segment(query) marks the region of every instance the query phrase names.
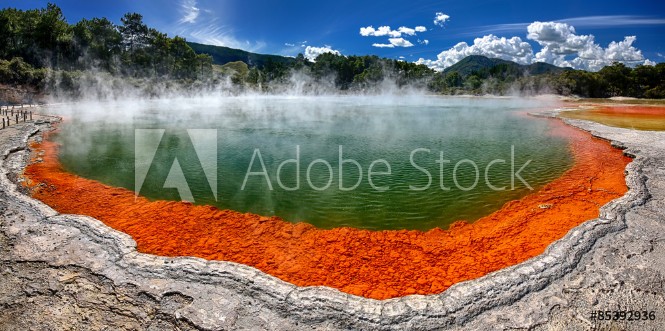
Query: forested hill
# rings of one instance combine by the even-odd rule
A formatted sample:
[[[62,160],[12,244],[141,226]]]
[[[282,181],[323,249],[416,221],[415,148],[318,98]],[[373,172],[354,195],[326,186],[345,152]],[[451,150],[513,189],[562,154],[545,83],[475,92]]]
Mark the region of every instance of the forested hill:
[[[292,64],[295,60],[294,58],[281,56],[277,55],[259,54],[237,49],[221,46],[208,45],[192,42],[186,42],[197,54],[206,54],[212,57],[213,64],[222,65],[232,62],[241,61],[247,64],[251,67],[257,66],[262,67],[271,62],[285,64]]]
[[[567,70],[572,70],[572,68],[563,68],[555,66],[551,64],[539,62],[528,65],[522,65],[511,61],[500,59],[487,57],[479,55],[470,55],[453,65],[445,69],[444,73],[458,72],[463,77],[476,73],[476,74],[485,72],[489,73],[498,72],[511,72],[517,74],[536,75],[554,73],[560,73]]]

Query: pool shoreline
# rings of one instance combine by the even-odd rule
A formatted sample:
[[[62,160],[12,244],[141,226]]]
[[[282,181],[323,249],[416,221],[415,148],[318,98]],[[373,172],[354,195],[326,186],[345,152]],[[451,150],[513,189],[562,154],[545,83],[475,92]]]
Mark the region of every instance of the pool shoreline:
[[[231,261],[255,267],[269,274],[299,286],[329,286],[350,294],[376,299],[385,299],[414,294],[439,294],[458,282],[474,279],[539,255],[551,242],[564,236],[570,228],[597,216],[597,207],[626,193],[622,175],[618,169],[623,169],[629,160],[621,157],[621,151],[611,149],[608,143],[594,141],[591,136],[556,121],[555,134],[568,136],[575,160],[572,168],[546,186],[518,200],[510,201],[497,211],[470,224],[458,222],[446,230],[436,228],[429,231],[403,230],[368,231],[351,228],[319,229],[305,223],[290,223],[278,218],[218,209],[210,206],[193,206],[185,202],[149,201],[123,188],[115,188],[70,174],[62,169],[57,157],[57,143],[47,140],[30,148],[39,151],[41,161],[28,166],[25,173],[33,188],[33,196],[45,202],[61,213],[89,215],[134,238],[139,252],[167,256],[194,256],[211,260]],[[605,159],[615,162],[607,165],[597,159]]]
[[[120,256],[112,262],[97,261],[102,267],[89,264],[96,259],[86,254],[61,257],[52,256],[47,247],[34,247],[34,253],[29,250],[12,251],[12,258],[47,261],[48,265],[72,264],[71,259],[94,259],[83,263],[96,272],[108,275],[109,267],[117,271],[109,276],[119,284],[123,284],[121,273],[125,273],[112,265],[141,270],[131,272],[138,277],[132,283],[142,283],[144,279],[179,275],[184,277],[182,267],[193,268],[199,276],[185,277],[213,277],[238,292],[258,294],[264,305],[280,307],[289,319],[312,323],[320,323],[322,316],[327,316],[324,320],[337,327],[365,327],[396,328],[408,325],[421,327],[432,326],[452,326],[480,320],[475,317],[500,302],[509,303],[545,287],[574,269],[582,257],[600,237],[625,229],[624,216],[629,209],[638,207],[644,204],[650,194],[645,185],[646,179],[640,169],[645,166],[639,157],[640,151],[631,150],[627,152],[638,156],[638,162],[629,164],[627,182],[631,189],[626,195],[601,208],[601,219],[584,223],[548,248],[545,253],[522,264],[496,272],[475,281],[458,284],[441,295],[425,296],[409,296],[391,300],[377,301],[356,298],[323,288],[296,288],[257,273],[250,268],[223,262],[205,262],[189,258],[163,258],[133,253],[134,242],[126,236],[118,233],[89,218],[64,215],[59,216],[49,208],[18,193],[12,184],[7,185],[6,171],[3,163],[3,190],[20,204],[14,208],[25,209],[45,215],[32,221],[34,226],[80,229],[84,234],[84,239],[92,235],[92,242],[104,252],[114,246],[120,248]],[[14,147],[5,150],[5,155],[14,158],[21,152],[23,159],[28,157],[20,142],[14,142]],[[187,316],[196,320],[195,324],[207,327],[218,325],[219,321],[208,319],[204,322],[191,311]],[[247,283],[244,278],[249,276],[255,290],[243,288]],[[599,127],[579,122],[569,122],[578,126]],[[200,304],[206,300],[197,294],[195,304]],[[37,131],[20,133],[25,137],[23,144],[27,143],[27,136]],[[192,290],[178,288],[178,292],[191,294]],[[313,309],[317,310],[316,317],[306,316]],[[220,307],[220,311],[236,312],[235,308],[224,309]],[[215,270],[229,270],[230,274],[215,272]],[[148,291],[162,293],[166,290],[153,289]],[[20,238],[28,239],[31,234],[27,233]],[[20,170],[22,166],[15,166],[13,171]],[[128,264],[126,259],[135,260]],[[330,313],[324,313],[334,307]],[[230,276],[243,274],[247,276]]]

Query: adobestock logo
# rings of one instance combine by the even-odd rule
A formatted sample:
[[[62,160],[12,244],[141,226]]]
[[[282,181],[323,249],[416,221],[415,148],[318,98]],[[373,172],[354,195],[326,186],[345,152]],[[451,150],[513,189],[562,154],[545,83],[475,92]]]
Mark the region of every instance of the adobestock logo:
[[[355,190],[365,182],[373,191],[384,192],[389,190],[396,184],[394,180],[385,181],[393,175],[393,167],[388,160],[380,158],[364,164],[346,154],[342,145],[338,146],[334,159],[315,158],[308,163],[301,159],[301,145],[295,145],[293,151],[293,157],[279,160],[271,159],[274,164],[266,164],[259,148],[247,149],[248,163],[241,186],[232,189],[236,192],[245,191],[247,185],[252,181],[254,189],[293,191],[304,189],[316,191],[336,190],[346,192]],[[397,176],[407,182],[397,183],[402,187],[407,187],[409,191],[423,191],[434,189],[450,192],[454,187],[459,191],[470,191],[483,184],[492,191],[516,190],[520,185],[528,189],[534,190],[520,174],[531,162],[530,158],[517,165],[515,146],[511,146],[506,159],[494,159],[480,166],[473,160],[465,158],[454,162],[444,158],[444,151],[435,152],[425,148],[417,148],[404,155],[404,160],[392,160],[404,164],[408,163],[410,176]],[[186,129],[187,136],[192,143],[185,148],[193,148],[200,167],[188,174],[191,179],[201,175],[201,169],[216,201],[218,201],[217,181],[218,177],[218,133],[216,129]],[[139,195],[164,138],[167,129],[135,129],[135,196]],[[166,189],[176,189],[182,201],[196,202],[178,157],[169,156],[170,164],[160,164],[160,166],[171,166],[162,187]],[[168,152],[177,154],[183,151],[172,151],[172,145]],[[494,170],[502,166],[506,171]],[[498,182],[506,184],[499,186]],[[288,167],[292,171],[285,171]],[[465,178],[463,185],[461,178]]]
[[[205,175],[206,179],[212,190],[215,201],[217,201],[217,129],[187,129],[187,133]],[[164,129],[135,129],[135,197],[137,197],[144,183],[166,130]],[[180,197],[183,201],[195,202],[193,195],[182,168],[177,158],[175,157],[162,188],[176,188]]]
[[[393,175],[391,163],[384,159],[377,159],[372,161],[367,168],[365,174],[365,168],[357,160],[344,156],[344,146],[338,145],[337,166],[332,165],[328,160],[320,158],[315,159],[305,166],[301,164],[300,144],[295,146],[295,158],[280,162],[272,178],[265,164],[260,149],[255,147],[240,189],[242,192],[252,177],[261,182],[265,182],[265,187],[271,191],[276,188],[272,183],[276,181],[278,187],[285,191],[293,191],[301,189],[302,168],[306,169],[304,173],[305,180],[309,188],[315,191],[325,191],[332,187],[334,182],[338,182],[335,188],[341,191],[352,191],[360,186],[364,178],[374,191],[383,192],[390,190],[390,186],[377,186],[374,181],[377,177],[389,177]],[[451,191],[452,187],[445,186],[444,180],[448,179],[444,174],[447,167],[452,166],[452,182],[459,191],[470,191],[477,188],[482,175],[486,187],[493,191],[499,191],[516,190],[518,181],[530,190],[534,190],[520,174],[533,160],[527,160],[517,169],[515,146],[511,146],[509,160],[503,159],[495,159],[491,161],[483,168],[479,167],[472,159],[462,159],[452,165],[452,161],[444,158],[444,152],[440,151],[437,159],[433,160],[437,169],[434,176],[429,165],[425,165],[416,160],[416,155],[421,154],[430,155],[432,150],[424,148],[416,148],[409,153],[408,159],[411,169],[427,180],[427,184],[415,185],[408,184],[409,191],[425,191],[437,186],[441,191]],[[497,167],[502,165],[510,167],[510,188],[506,185],[498,187],[492,183],[490,173],[493,167]],[[473,169],[474,179],[473,184],[465,186],[461,184],[458,176],[463,168]],[[295,177],[290,181],[296,184],[290,187],[285,185],[281,170],[287,166],[295,167]],[[311,170],[316,167],[323,169],[325,181],[323,185],[314,185]],[[345,178],[349,176],[349,172],[353,172],[352,185],[344,186]],[[435,175],[439,176],[438,185],[433,185]],[[260,171],[253,170],[258,167]],[[347,171],[349,167],[353,171]]]

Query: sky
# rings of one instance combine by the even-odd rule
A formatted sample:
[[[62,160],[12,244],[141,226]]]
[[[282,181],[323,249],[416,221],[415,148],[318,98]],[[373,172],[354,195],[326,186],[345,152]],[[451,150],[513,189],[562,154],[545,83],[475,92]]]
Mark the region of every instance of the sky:
[[[630,66],[665,62],[665,1],[656,0],[606,1],[601,2],[564,0],[548,2],[539,1],[457,0],[442,1],[394,0],[373,1],[233,0],[129,0],[99,1],[51,0],[61,7],[68,21],[73,24],[82,18],[105,17],[117,23],[125,12],[137,12],[143,15],[146,24],[172,36],[178,35],[195,42],[232,47],[260,53],[293,56],[302,53],[312,59],[322,52],[333,52],[345,55],[375,55],[425,64],[440,71],[469,55],[482,55],[509,60],[524,64],[543,62],[595,71],[615,61],[623,62]],[[0,7],[30,9],[46,7],[47,0],[0,0]]]

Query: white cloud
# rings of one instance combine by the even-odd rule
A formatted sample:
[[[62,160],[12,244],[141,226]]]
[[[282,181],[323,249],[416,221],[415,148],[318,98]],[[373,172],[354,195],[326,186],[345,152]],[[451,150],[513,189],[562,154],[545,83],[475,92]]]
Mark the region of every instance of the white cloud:
[[[516,62],[522,64],[528,64],[538,62],[546,62],[557,66],[596,71],[615,62],[620,62],[632,67],[641,64],[648,65],[654,63],[645,58],[640,50],[632,45],[636,40],[636,36],[628,36],[618,42],[613,41],[605,48],[596,43],[594,35],[578,35],[574,27],[566,23],[558,22],[533,22],[527,26],[527,38],[539,44],[541,48],[535,55],[530,44],[524,41],[520,37],[500,38],[490,34],[483,37],[475,39],[473,45],[469,45],[465,42],[461,42],[451,48],[440,53],[436,60],[420,59],[416,63],[425,64],[436,70],[443,70],[469,55],[481,55],[493,58],[499,58]]]
[[[380,26],[377,30],[372,26],[360,27],[360,35],[366,37],[370,36],[379,37],[388,36],[389,43],[375,43],[371,46],[379,48],[410,47],[415,45],[411,42],[403,38],[402,35],[415,36],[417,32],[424,32],[428,30],[423,26],[419,26],[412,28],[401,26],[396,30],[392,30],[390,26]]]
[[[418,39],[417,43],[418,41],[418,43],[423,45],[427,45],[429,44],[429,40],[426,39],[422,40]]]
[[[436,13],[435,14],[435,18],[433,22],[436,25],[443,27],[445,22],[449,20],[450,18],[450,16],[442,12],[438,12]]]
[[[386,48],[405,47],[410,47],[414,46],[414,44],[407,40],[403,38],[389,38],[389,44],[381,43],[376,43],[372,44],[373,47],[382,48]]]
[[[662,53],[656,53],[658,57],[665,58],[665,54],[664,56]]]
[[[610,65],[615,62],[620,62],[632,67],[641,64],[648,64],[653,62],[644,58],[642,51],[631,45],[636,41],[636,36],[626,36],[623,41],[617,42],[613,41],[604,49],[598,45],[591,45],[594,51],[585,53],[580,52],[579,56],[571,61],[573,67],[593,71],[597,71],[601,69],[605,66]]]
[[[173,28],[175,34],[187,38],[187,40],[210,45],[223,46],[254,52],[261,50],[266,46],[266,42],[258,41],[251,42],[247,40],[240,40],[234,36],[234,32],[232,28],[220,23],[219,15],[208,9],[198,7],[197,0],[181,0],[180,7],[181,18],[177,21],[177,25]]]
[[[403,27],[398,28],[398,30],[397,31],[403,34],[411,36],[415,35],[416,31],[415,29],[402,26]]]
[[[342,55],[339,51],[332,49],[331,46],[326,45],[322,47],[318,47],[308,46],[306,47],[304,55],[308,60],[313,61],[320,55],[326,53],[330,53],[338,55]]]
[[[543,47],[535,56],[534,62],[545,62],[560,66],[569,66],[579,69],[597,71],[605,66],[610,65],[614,62],[620,62],[630,66],[645,63],[645,59],[641,51],[631,45],[636,41],[636,36],[626,36],[623,41],[611,42],[606,49],[595,43],[594,35],[577,35],[574,27],[566,23],[554,22],[534,22],[527,27],[528,34],[527,38],[535,41]],[[567,59],[568,55],[575,58]]]
[[[577,53],[594,45],[594,35],[577,35],[574,28],[566,23],[550,22],[536,22],[530,24],[527,28],[528,33],[527,38],[536,41],[542,46],[548,48],[549,51],[557,55],[565,55]]]
[[[605,50],[605,58],[609,60],[623,62],[639,62],[644,60],[644,56],[642,55],[641,51],[637,49],[631,45],[637,40],[636,36],[626,36],[623,41],[617,42],[611,42]]]
[[[414,46],[414,44],[407,40],[403,38],[389,38],[389,42],[393,45],[397,47],[410,47]]]
[[[403,36],[401,35],[414,36],[418,32],[425,32],[427,31],[426,27],[422,26],[416,26],[415,28],[411,28],[403,26],[400,27],[396,30],[392,30],[390,26],[381,26],[375,29],[372,25],[360,28],[360,36],[370,37],[368,36],[380,37],[387,36],[393,38],[399,38]]]
[[[284,46],[290,47],[294,47],[295,45],[296,44],[288,43],[284,43]]]
[[[568,24],[579,27],[590,27],[605,28],[621,26],[630,26],[653,25],[665,25],[665,19],[641,16],[621,15],[607,15],[605,16],[590,16],[569,18],[558,20],[558,22],[568,23]]]
[[[644,65],[649,66],[655,66],[657,63],[648,59],[646,61],[645,59]]]
[[[375,36],[376,32],[376,30],[372,27],[374,26],[370,26],[366,27],[361,27],[360,30],[360,35],[363,36]]]
[[[212,18],[214,19],[194,25],[189,25],[179,30],[178,35],[185,36],[189,40],[209,45],[222,46],[254,52],[261,50],[266,46],[266,43],[261,41],[251,42],[247,40],[243,41],[236,38],[233,34],[232,30],[223,25],[219,25],[216,18]]]
[[[374,37],[388,36],[396,38],[396,37],[400,37],[402,32],[401,32],[397,30],[393,30],[388,26],[381,26],[377,29],[373,28],[373,26],[370,26],[366,27],[361,27],[360,30],[360,34],[363,36],[376,36]]]
[[[179,23],[195,23],[200,14],[200,10],[197,6],[196,0],[183,0],[180,4],[180,9],[182,16],[179,21]]]
[[[620,15],[605,15],[603,16],[590,16],[567,18],[556,20],[553,22],[565,23],[578,28],[582,27],[605,28],[610,28],[628,26],[664,25],[665,25],[665,19],[642,16]],[[483,34],[495,33],[521,32],[532,23],[510,23],[506,24],[500,24],[480,26],[475,28],[470,28],[467,32],[463,32],[458,35],[463,36],[471,36]]]
[[[481,38],[475,38],[473,45],[469,45],[465,42],[461,42],[449,49],[438,54],[437,59],[433,60],[419,59],[417,63],[426,65],[436,70],[442,70],[456,63],[466,57],[472,55],[481,55],[493,58],[499,58],[512,61],[523,64],[531,63],[533,52],[530,44],[517,37],[508,38],[502,37],[500,38],[493,35],[488,35]]]

